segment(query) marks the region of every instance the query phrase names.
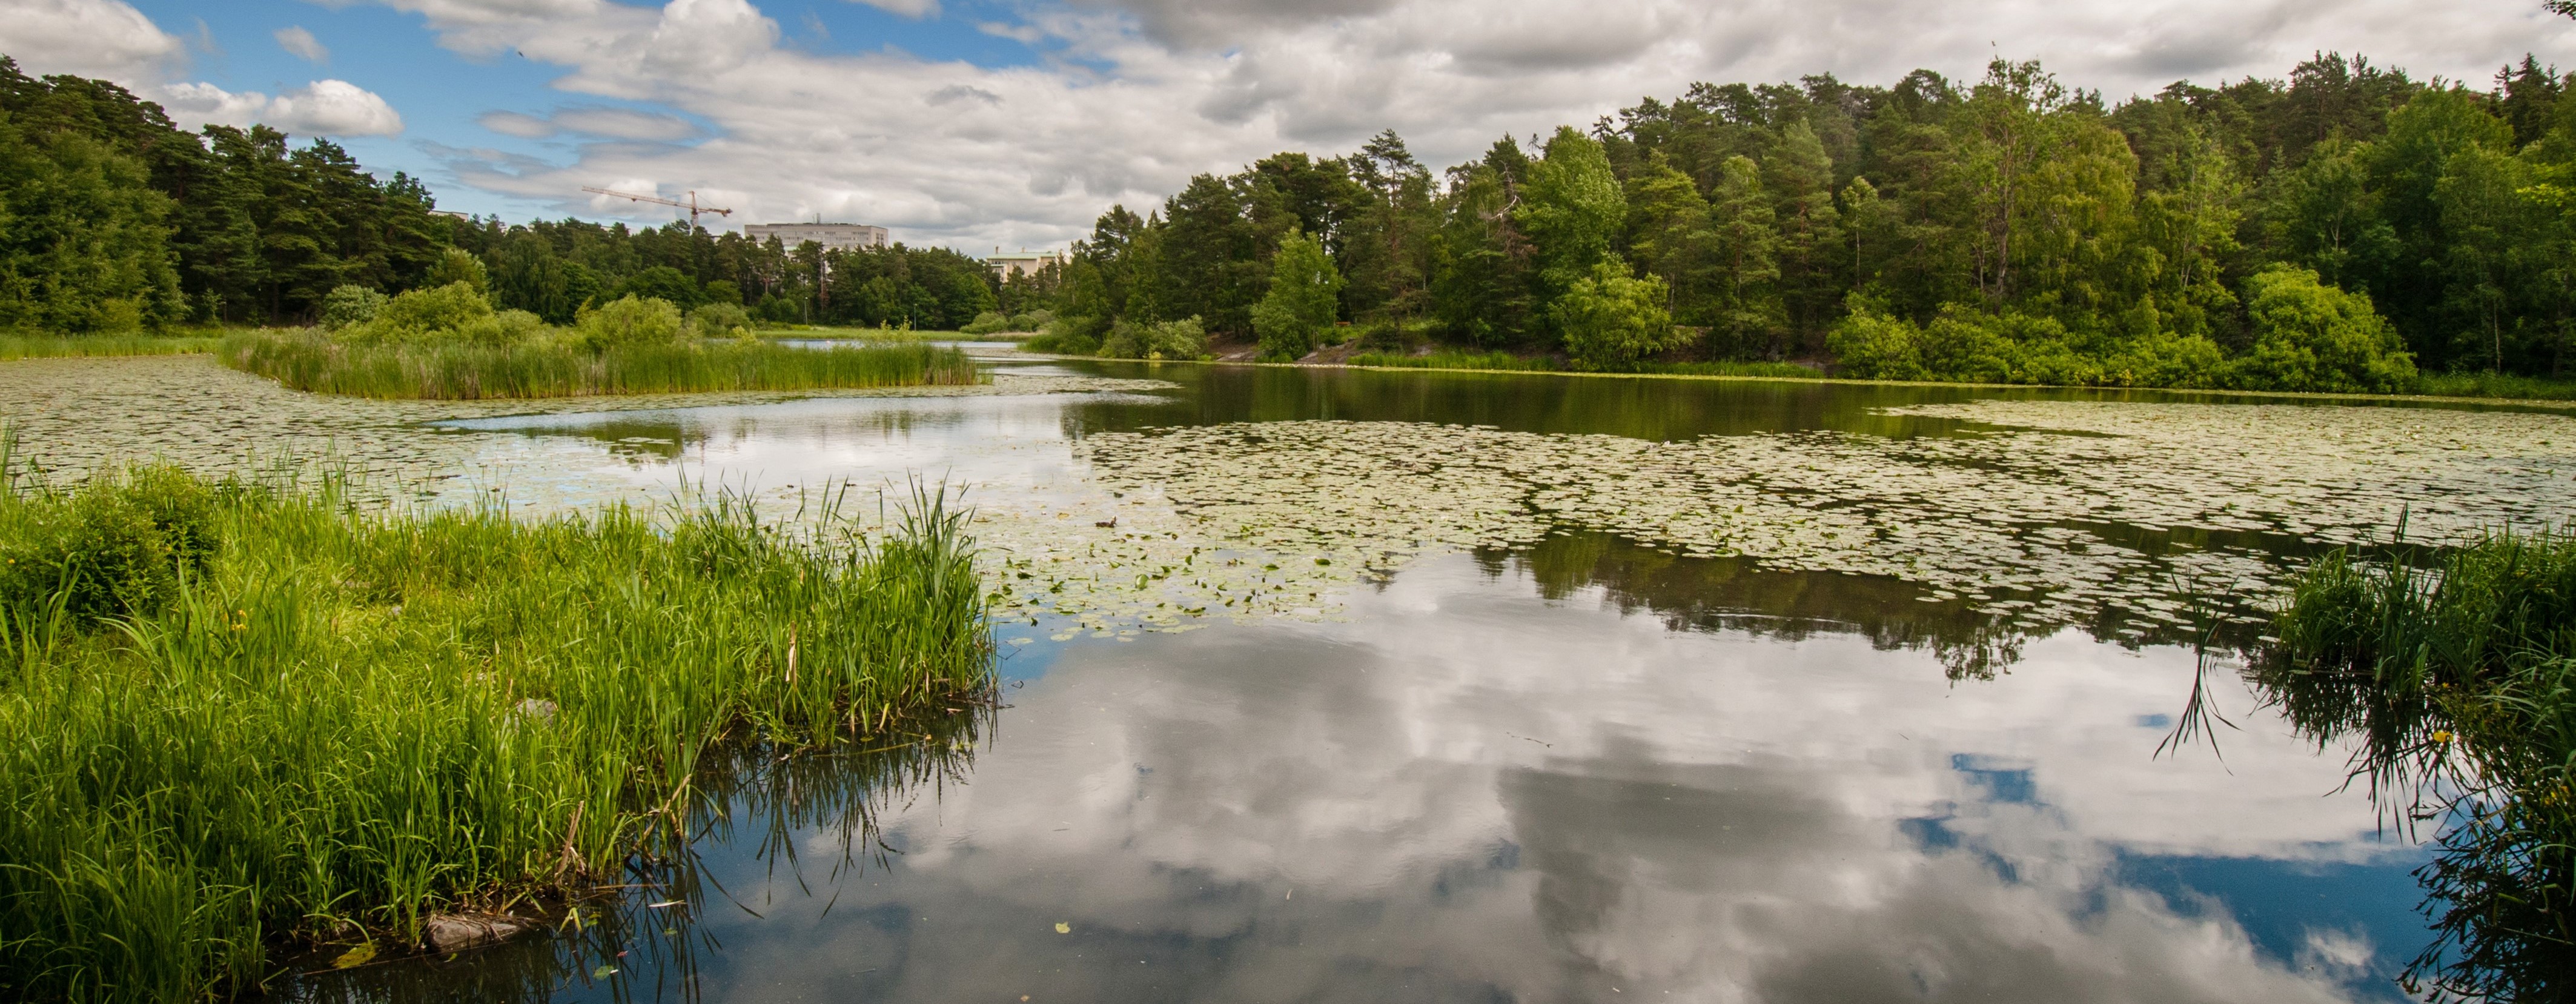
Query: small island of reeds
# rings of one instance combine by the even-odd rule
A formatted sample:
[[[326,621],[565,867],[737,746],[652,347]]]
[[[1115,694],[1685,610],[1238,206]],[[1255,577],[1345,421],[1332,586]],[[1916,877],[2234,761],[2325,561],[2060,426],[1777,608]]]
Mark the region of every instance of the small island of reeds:
[[[679,854],[704,758],[741,745],[779,753],[865,741],[901,745],[939,715],[990,702],[993,647],[963,515],[929,489],[883,534],[828,518],[808,532],[762,522],[728,498],[659,517],[623,508],[533,520],[502,511],[360,512],[342,479],[271,475],[210,480],[145,466],[62,489],[0,477],[0,998],[27,1000],[166,1001],[222,999],[254,992],[283,958],[316,954],[348,964],[412,954],[460,923],[533,929],[570,923],[566,898],[624,879],[630,865]]]
[[[584,310],[571,327],[551,327],[526,311],[496,310],[473,284],[461,282],[386,297],[358,286],[335,291],[319,326],[302,330],[240,332],[227,336],[216,350],[223,364],[300,390],[367,398],[474,399],[736,391],[782,391],[974,384],[984,379],[960,350],[913,341],[813,347],[784,346],[749,336],[749,318],[737,306],[705,305],[686,317],[668,301],[629,296]]]

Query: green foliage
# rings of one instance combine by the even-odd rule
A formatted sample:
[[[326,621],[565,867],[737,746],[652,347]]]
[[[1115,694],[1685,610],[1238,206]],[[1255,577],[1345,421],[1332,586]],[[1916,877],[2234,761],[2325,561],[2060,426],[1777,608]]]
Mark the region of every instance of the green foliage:
[[[1524,357],[1505,352],[1470,353],[1450,351],[1418,355],[1375,353],[1355,354],[1346,360],[1346,365],[1362,367],[1451,369],[1472,370],[1520,370],[1543,371],[1557,369],[1554,361],[1546,357]]]
[[[2396,393],[2413,389],[2417,374],[2411,357],[2392,328],[2374,311],[2369,298],[2319,283],[2316,273],[2302,268],[2277,266],[2249,278],[2246,297],[2255,337],[2251,352],[2235,363],[2234,381],[2247,389]]]
[[[148,187],[145,165],[113,144],[82,134],[41,129],[8,103],[0,103],[0,207],[6,207],[5,225],[0,225],[0,327],[59,333],[127,332],[182,319],[185,309],[167,246],[170,199]],[[26,79],[0,56],[0,78]]]
[[[0,616],[24,625],[61,615],[81,620],[155,614],[178,595],[186,579],[201,575],[214,554],[215,490],[169,467],[142,467],[105,479],[57,506],[0,505]]]
[[[525,331],[500,337],[456,337],[396,342],[353,343],[312,333],[240,332],[225,338],[217,353],[224,364],[300,390],[374,398],[481,399],[720,391],[764,391],[979,383],[985,378],[961,352],[920,342],[808,349],[749,339],[639,341],[590,351],[576,338],[555,337],[526,312],[504,311],[485,322],[494,326],[521,324]]]
[[[1274,361],[1294,360],[1311,352],[1335,324],[1339,293],[1345,281],[1319,243],[1293,229],[1281,241],[1274,259],[1269,290],[1251,312],[1252,326],[1259,339],[1261,358]]]
[[[561,898],[627,880],[623,861],[684,852],[703,758],[727,743],[756,743],[765,763],[801,747],[907,744],[954,703],[990,693],[993,648],[963,515],[936,493],[918,493],[895,528],[864,539],[837,520],[810,534],[759,523],[729,499],[660,521],[624,509],[541,519],[515,518],[499,507],[418,515],[355,514],[333,481],[314,490],[138,472],[126,480],[0,496],[0,552],[38,550],[86,511],[142,512],[184,495],[190,531],[208,532],[192,573],[159,581],[154,601],[113,626],[42,615],[62,602],[39,597],[36,618],[0,618],[0,864],[0,981],[17,999],[128,1002],[231,999],[279,970],[269,953],[356,942],[416,945],[432,912]]]
[[[483,262],[469,252],[456,248],[446,248],[439,254],[421,282],[422,288],[436,288],[456,284],[464,284],[480,295],[488,296],[489,286],[487,270]]]
[[[1613,258],[1594,264],[1591,274],[1573,282],[1551,306],[1551,321],[1562,334],[1567,353],[1577,367],[1590,370],[1629,368],[1642,359],[1676,347],[1683,339],[1664,307],[1669,292],[1662,278],[1650,275],[1642,279],[1629,276],[1623,262]]]
[[[320,326],[327,331],[336,331],[374,321],[390,300],[384,293],[365,286],[349,284],[334,288],[324,299],[320,319]]]
[[[749,337],[755,325],[748,311],[737,304],[718,302],[710,302],[689,312],[687,323],[689,329],[699,338]]]
[[[1612,242],[1625,223],[1626,203],[1619,181],[1601,145],[1570,126],[1560,127],[1545,147],[1545,157],[1528,163],[1528,180],[1519,206],[1513,210],[1514,220],[1535,246],[1540,282],[1551,292],[1562,292],[1584,279],[1612,252]]]
[[[1111,325],[1108,320],[1094,316],[1068,315],[1054,318],[1042,328],[1038,334],[1024,341],[1022,345],[1027,351],[1076,355],[1092,355],[1099,352],[1104,337]]]
[[[2273,640],[2255,648],[2252,678],[2293,724],[2318,743],[2356,746],[2353,765],[2377,793],[2418,818],[2444,820],[2433,861],[2419,871],[2437,938],[2410,963],[2403,979],[2410,991],[2434,990],[2433,999],[2544,1000],[2576,975],[2576,823],[2576,614],[2576,534],[2545,529],[2534,534],[2494,533],[2433,558],[2402,552],[2377,562],[2350,551],[2329,552],[2301,577],[2273,626]]]
[[[1198,318],[1193,317],[1177,321],[1167,321],[1144,324],[1123,320],[1116,323],[1101,343],[1098,354],[1106,357],[1187,360],[1201,359],[1207,355],[1207,340]]]
[[[213,336],[174,335],[168,336],[133,335],[35,336],[0,336],[0,361],[29,358],[126,356],[211,353],[220,339]]]
[[[971,335],[985,335],[1010,330],[1011,318],[998,311],[987,311],[977,315],[974,320],[958,329],[961,333]]]
[[[467,284],[461,282],[440,287],[407,291],[385,300],[368,320],[334,329],[335,338],[354,344],[450,340],[468,337],[468,333],[492,334],[496,315],[489,301]]]
[[[678,341],[684,334],[680,309],[668,300],[643,299],[630,294],[617,300],[581,312],[573,329],[576,345],[587,351],[598,352],[614,348],[665,345]]]

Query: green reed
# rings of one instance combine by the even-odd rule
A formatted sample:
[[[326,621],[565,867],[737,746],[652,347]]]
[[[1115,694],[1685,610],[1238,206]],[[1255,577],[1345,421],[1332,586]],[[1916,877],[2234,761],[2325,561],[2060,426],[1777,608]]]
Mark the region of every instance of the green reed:
[[[33,358],[191,354],[214,351],[221,338],[211,335],[177,335],[173,336],[127,335],[52,336],[42,335],[0,335],[0,361]]]
[[[2365,561],[2349,552],[2328,553],[2304,574],[2274,625],[2277,641],[2258,647],[2252,664],[2253,680],[2301,731],[2322,743],[2357,738],[2354,772],[2407,821],[2440,821],[2436,858],[2419,871],[2437,937],[2406,972],[2410,988],[2428,988],[2437,999],[2557,1000],[2576,986],[2576,773],[2576,531],[2545,529],[2531,534],[2500,532],[2437,555],[2399,553],[2384,561]]]
[[[279,952],[368,941],[401,953],[435,910],[503,908],[580,890],[684,846],[704,755],[746,741],[792,750],[859,741],[870,749],[919,735],[918,717],[988,700],[993,650],[964,516],[937,490],[916,490],[888,532],[868,535],[830,513],[812,531],[759,521],[739,500],[719,499],[667,520],[623,508],[528,521],[501,510],[366,514],[350,506],[344,482],[241,478],[215,482],[143,468],[67,490],[10,484],[0,498],[0,748],[0,997],[40,1000],[177,1001],[240,993],[257,985]],[[155,587],[106,582],[151,568],[132,556],[168,558]]]
[[[593,353],[562,341],[540,338],[498,346],[443,341],[365,346],[337,342],[317,332],[257,332],[226,336],[217,352],[226,366],[274,379],[293,389],[367,398],[483,399],[722,391],[763,391],[973,384],[985,379],[961,351],[917,342],[800,348],[753,340],[707,340],[624,346]]]

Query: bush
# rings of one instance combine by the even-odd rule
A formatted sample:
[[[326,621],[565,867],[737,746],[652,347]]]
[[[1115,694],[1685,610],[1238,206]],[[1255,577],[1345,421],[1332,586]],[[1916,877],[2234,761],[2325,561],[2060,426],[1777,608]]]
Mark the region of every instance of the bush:
[[[1665,308],[1668,290],[1661,277],[1634,278],[1628,275],[1624,264],[1615,258],[1595,265],[1591,274],[1575,281],[1550,307],[1550,314],[1563,336],[1567,353],[1578,367],[1588,369],[1621,369],[1631,367],[1640,359],[1677,346],[1681,338]]]
[[[0,516],[0,607],[24,625],[29,617],[44,620],[56,606],[72,618],[128,617],[155,613],[179,593],[183,578],[200,574],[215,553],[216,492],[207,485],[170,466],[134,468],[119,478],[100,478],[67,498],[40,505],[9,505]]]
[[[1162,359],[1197,359],[1206,356],[1206,338],[1199,318],[1195,316],[1185,320],[1141,324],[1123,320],[1114,325],[1098,351],[1098,355],[1125,358]]]
[[[424,277],[421,288],[434,288],[460,283],[467,285],[477,294],[489,295],[488,273],[483,262],[471,253],[458,248],[448,248]]]
[[[1039,334],[1025,341],[1022,346],[1030,351],[1090,356],[1100,351],[1105,325],[1098,318],[1071,316],[1052,319]]]
[[[1922,330],[1909,320],[1894,317],[1855,297],[1849,313],[1828,332],[1827,348],[1836,358],[1842,375],[1863,379],[1921,380],[1932,379],[1922,363]]]
[[[1009,330],[1016,332],[1033,332],[1040,331],[1055,320],[1056,316],[1053,311],[1042,309],[1017,315],[1010,319]]]
[[[679,308],[669,301],[656,298],[639,298],[630,294],[599,307],[582,311],[575,323],[576,343],[587,351],[597,352],[618,347],[664,344],[680,340],[684,332]]]
[[[370,287],[352,284],[335,287],[325,298],[322,305],[320,322],[324,331],[337,331],[374,320],[389,300],[385,294]]]
[[[2245,389],[2261,390],[2395,393],[2413,389],[2419,377],[2412,357],[2393,328],[2377,314],[2368,297],[2319,282],[2316,272],[2302,268],[2275,265],[2247,279],[2247,305],[2255,336],[2252,350],[2233,367],[2232,382]]]
[[[980,312],[971,322],[964,325],[959,329],[961,333],[971,335],[984,335],[1009,330],[1011,318],[997,311]]]
[[[698,337],[704,338],[748,336],[754,324],[749,312],[737,304],[714,302],[699,307],[688,314],[689,325]]]
[[[1335,322],[1338,310],[1338,293],[1345,283],[1319,242],[1293,230],[1279,243],[1268,293],[1251,310],[1251,320],[1260,345],[1260,358],[1271,361],[1289,361],[1308,355]]]
[[[342,329],[337,336],[343,340],[360,344],[438,340],[492,316],[493,310],[488,300],[468,283],[458,282],[442,286],[407,291],[386,301],[369,321]]]

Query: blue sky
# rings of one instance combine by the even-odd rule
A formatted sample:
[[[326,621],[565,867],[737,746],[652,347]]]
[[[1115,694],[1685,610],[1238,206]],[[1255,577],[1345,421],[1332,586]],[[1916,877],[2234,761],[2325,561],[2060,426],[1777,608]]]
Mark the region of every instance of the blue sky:
[[[1495,138],[1587,122],[1646,96],[1676,96],[1693,81],[1776,81],[1820,71],[1883,84],[1918,66],[1972,78],[1992,55],[2040,59],[2069,83],[2119,96],[2156,90],[2171,80],[2277,76],[2316,50],[2358,52],[2417,73],[2480,81],[2525,52],[2576,65],[2576,24],[2529,0],[2010,0],[1929,4],[1914,0],[913,0],[194,0],[14,0],[0,7],[0,49],[31,70],[109,77],[165,104],[184,123],[260,121],[342,142],[372,169],[424,177],[446,208],[518,219],[566,214],[660,223],[670,211],[583,196],[584,185],[701,198],[739,211],[719,225],[822,217],[890,226],[899,240],[971,249],[1062,244],[1111,204],[1154,205],[1200,171],[1224,171],[1283,148],[1338,154],[1392,127],[1434,168],[1473,157]]]

